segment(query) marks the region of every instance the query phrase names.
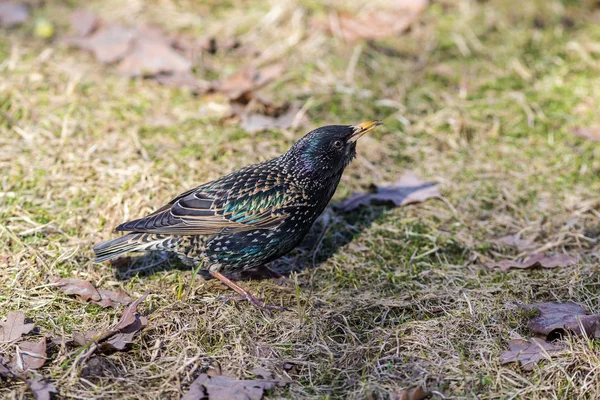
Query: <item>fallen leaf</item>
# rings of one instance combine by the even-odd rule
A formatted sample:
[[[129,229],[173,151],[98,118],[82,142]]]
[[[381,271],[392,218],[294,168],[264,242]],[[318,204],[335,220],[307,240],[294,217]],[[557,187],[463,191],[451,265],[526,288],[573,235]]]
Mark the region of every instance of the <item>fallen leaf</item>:
[[[431,392],[426,390],[421,386],[418,386],[407,390],[403,390],[392,393],[389,400],[422,400],[428,398],[433,394]]]
[[[17,347],[16,356],[13,360],[12,364],[18,369],[16,370],[24,371],[38,369],[42,367],[46,361],[46,339],[44,338],[39,342],[31,342],[27,341],[19,343]]]
[[[125,306],[131,303],[133,300],[125,291],[119,288],[116,292],[100,288],[99,287],[98,292],[102,299],[98,301],[94,301],[91,303],[99,305],[105,308],[110,306],[115,307],[116,305],[120,305]]]
[[[228,77],[224,80],[213,83],[213,90],[223,94],[235,101],[279,77],[283,73],[284,69],[283,65],[279,64],[275,64],[259,69],[252,67],[242,68],[236,73]]]
[[[32,378],[34,379],[27,379],[26,381],[29,388],[33,393],[36,400],[51,400],[51,393],[57,393],[56,386],[54,383],[47,382],[46,380],[42,379]]]
[[[575,259],[568,255],[562,254],[550,256],[546,256],[543,254],[533,254],[521,261],[504,260],[496,262],[496,261],[485,263],[485,266],[489,268],[494,268],[496,267],[503,271],[507,271],[511,268],[525,269],[533,267],[538,265],[544,268],[550,269],[558,267],[566,267],[575,263]]]
[[[189,71],[183,71],[185,72],[167,73],[161,73],[153,77],[159,83],[164,86],[190,89],[194,93],[199,94],[207,92],[211,87],[210,82],[198,79]]]
[[[326,29],[335,35],[341,37],[346,41],[350,42],[362,39],[373,40],[386,38],[398,35],[407,29],[416,22],[428,5],[428,0],[395,0],[388,2],[388,9],[381,9],[381,5],[377,5],[378,9],[360,11],[358,15],[340,14],[334,14],[330,15],[330,20]]]
[[[175,51],[165,39],[158,34],[154,33],[149,35],[140,35],[132,41],[130,50],[121,61],[117,69],[121,73],[128,76],[153,76],[162,73],[171,73],[178,74],[188,72],[191,68],[191,62]]]
[[[73,343],[79,346],[85,346],[90,343],[94,341],[97,341],[100,336],[101,331],[95,330],[89,330],[82,333],[76,332],[73,333]]]
[[[13,372],[5,362],[2,356],[0,354],[0,377],[3,378],[8,378],[13,376]]]
[[[440,198],[441,196],[438,185],[435,183],[423,181],[415,175],[411,173],[405,173],[393,186],[387,186],[377,187],[375,193],[354,193],[340,205],[341,210],[347,212],[355,209],[363,205],[367,205],[371,203],[382,204],[386,204],[390,203],[398,207],[413,203],[422,202],[431,198]]]
[[[206,52],[210,54],[215,54],[220,51],[225,52],[239,48],[241,44],[236,38],[226,38],[220,39],[216,37],[192,37],[185,35],[177,35],[174,40],[173,46],[184,53],[189,59],[193,59],[195,55],[201,52]]]
[[[26,22],[29,17],[29,12],[27,7],[24,3],[9,1],[0,2],[0,27],[12,27]]]
[[[101,22],[98,16],[92,12],[88,10],[84,9],[80,9],[73,12],[70,19],[71,26],[76,33],[79,37],[85,37],[89,35],[95,31],[99,27]]]
[[[137,308],[141,302],[145,300],[148,294],[146,293],[139,298],[128,306],[124,311],[119,321],[111,330],[120,330],[126,328],[131,325],[136,323],[139,318],[139,314]]]
[[[539,310],[540,315],[530,320],[528,326],[533,333],[544,337],[549,340],[563,336],[567,333],[580,336],[584,333],[591,338],[600,338],[600,314],[590,314],[584,307],[572,302],[563,303],[555,302],[546,302],[537,304],[527,305],[522,308],[529,310]]]
[[[547,342],[540,338],[532,338],[528,340],[516,339],[509,341],[509,349],[502,352],[500,356],[500,361],[502,365],[512,362],[520,362],[523,369],[528,371],[533,369],[538,362],[543,359],[549,359],[554,354],[561,351],[563,349],[556,345]]]
[[[132,343],[134,338],[135,334],[147,326],[148,322],[145,316],[136,315],[134,322],[127,326],[122,328],[116,333],[110,337],[102,344],[103,350],[116,350],[121,351],[125,349],[128,344]]]
[[[25,324],[25,314],[22,312],[8,312],[5,322],[0,323],[1,333],[0,338],[0,342],[11,342],[20,339],[22,335],[29,333],[33,329],[34,325],[33,323]]]
[[[68,295],[76,295],[79,300],[85,301],[89,300],[96,301],[100,301],[102,297],[96,288],[92,284],[91,282],[82,280],[75,278],[65,278],[51,277],[50,282],[56,285],[64,293]]]
[[[119,24],[110,24],[112,25],[103,26],[99,28],[92,34],[86,37],[72,38],[67,40],[67,42],[93,53],[97,60],[107,64],[116,62],[124,58],[130,50],[131,44],[136,35],[136,31]]]
[[[274,128],[283,129],[288,129],[292,126],[299,112],[299,107],[295,106],[288,106],[284,112],[276,116],[265,115],[258,112],[250,112],[242,114],[241,121],[241,127],[247,132],[252,133]]]
[[[577,135],[594,141],[600,141],[600,126],[598,127],[577,127],[572,129],[572,132]]]
[[[126,292],[119,288],[116,292],[100,288],[96,289],[91,282],[82,280],[75,278],[65,278],[51,277],[50,281],[63,291],[66,295],[76,295],[77,299],[84,301],[90,300],[92,303],[105,308],[110,306],[115,307],[122,305],[129,305],[133,300]]]
[[[126,308],[117,324],[107,330],[100,331],[94,330],[90,330],[83,333],[73,333],[73,339],[74,343],[80,346],[85,346],[91,343],[97,343],[103,351],[124,350],[133,340],[135,334],[145,327],[148,322],[146,317],[142,316],[138,313],[137,308],[142,301],[147,297],[147,293],[132,303]]]
[[[285,384],[284,382],[273,379],[269,372],[266,377],[261,373],[265,370],[260,369],[256,369],[255,373],[267,379],[258,379],[242,380],[227,376],[216,374],[214,370],[201,375],[191,384],[188,392],[183,396],[182,400],[196,400],[200,399],[219,400],[233,399],[240,400],[259,400],[263,398],[264,391],[272,389],[276,383]]]

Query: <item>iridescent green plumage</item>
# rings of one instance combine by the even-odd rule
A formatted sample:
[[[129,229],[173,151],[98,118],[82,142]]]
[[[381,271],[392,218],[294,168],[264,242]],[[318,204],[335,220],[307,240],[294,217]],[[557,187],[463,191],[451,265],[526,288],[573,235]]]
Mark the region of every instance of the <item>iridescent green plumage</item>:
[[[354,126],[326,126],[311,132],[301,139],[282,156],[241,169],[214,181],[202,185],[183,193],[155,212],[145,217],[122,224],[115,230],[132,232],[120,238],[94,246],[98,261],[107,260],[125,252],[134,251],[164,250],[176,253],[187,263],[200,264],[214,274],[235,270],[252,268],[268,262],[290,251],[301,241],[333,195],[345,168],[354,156],[356,139],[377,125],[376,121]]]

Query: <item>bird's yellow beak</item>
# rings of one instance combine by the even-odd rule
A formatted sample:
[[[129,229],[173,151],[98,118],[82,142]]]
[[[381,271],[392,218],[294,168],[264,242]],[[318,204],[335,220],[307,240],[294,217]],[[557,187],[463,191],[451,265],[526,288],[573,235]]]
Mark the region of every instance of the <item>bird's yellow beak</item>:
[[[369,121],[353,126],[354,132],[347,141],[351,143],[355,142],[361,137],[368,132],[372,130],[376,127],[383,124],[380,120],[375,120],[373,121]]]

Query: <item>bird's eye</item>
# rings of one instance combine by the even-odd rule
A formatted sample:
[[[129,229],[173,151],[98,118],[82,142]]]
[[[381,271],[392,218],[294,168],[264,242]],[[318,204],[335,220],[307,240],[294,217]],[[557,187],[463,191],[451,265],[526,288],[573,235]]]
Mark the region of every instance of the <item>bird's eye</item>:
[[[337,149],[341,149],[343,146],[343,142],[339,140],[337,140],[333,142],[333,147]]]

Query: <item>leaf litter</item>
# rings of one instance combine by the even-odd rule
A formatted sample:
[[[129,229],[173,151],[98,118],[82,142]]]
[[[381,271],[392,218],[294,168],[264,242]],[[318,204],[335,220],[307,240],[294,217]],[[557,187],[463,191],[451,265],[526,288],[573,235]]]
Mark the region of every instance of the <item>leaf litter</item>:
[[[597,127],[577,127],[572,129],[572,131],[575,135],[594,141],[600,141],[600,126],[595,126]]]
[[[170,35],[157,27],[127,27],[123,25],[104,21],[90,11],[81,9],[74,12],[71,17],[71,26],[76,36],[68,37],[64,40],[69,44],[92,53],[97,60],[105,64],[118,64],[115,69],[124,76],[149,78],[167,87],[187,88],[196,94],[219,93],[225,96],[231,104],[230,111],[225,117],[237,117],[241,122],[242,128],[251,133],[273,128],[286,129],[299,124],[304,120],[298,117],[299,106],[287,102],[276,106],[255,96],[253,92],[282,76],[285,69],[284,64],[276,63],[258,68],[252,65],[240,67],[236,72],[220,80],[208,81],[196,78],[192,71],[194,57],[197,51],[204,51],[212,55],[219,49],[227,50],[239,47],[240,43],[236,39],[218,40],[214,38],[202,38],[195,40],[174,35]],[[262,107],[254,107],[259,103]]]
[[[522,368],[527,371],[532,370],[540,360],[548,359],[553,355],[562,351],[563,347],[555,342],[568,334],[576,336],[586,336],[590,338],[600,338],[600,314],[590,314],[588,310],[578,304],[571,302],[564,303],[556,302],[547,302],[521,306],[526,310],[538,310],[540,314],[529,321],[528,327],[535,336],[527,340],[517,339],[509,341],[509,349],[501,353],[500,358],[501,365],[513,362],[520,362]]]
[[[526,269],[538,266],[548,269],[551,269],[559,267],[567,267],[572,265],[576,262],[575,258],[569,255],[562,254],[547,256],[541,253],[536,254],[531,254],[522,261],[512,260],[508,260],[494,261],[485,263],[486,268],[498,268],[503,271],[507,271],[512,268],[521,269]]]
[[[423,181],[411,172],[403,174],[395,184],[388,186],[375,187],[374,193],[354,193],[340,204],[341,210],[345,212],[351,211],[361,206],[372,204],[389,204],[398,207],[414,203],[423,202],[432,198],[441,198],[441,194],[437,183]]]
[[[89,301],[104,308],[111,307],[117,307],[121,305],[129,305],[133,300],[126,292],[119,288],[116,292],[100,288],[95,288],[91,282],[82,280],[75,278],[65,278],[51,277],[50,281],[64,293],[68,295],[75,295],[78,300],[85,301]]]
[[[25,323],[25,314],[22,312],[8,312],[6,319],[6,321],[0,323],[0,328],[2,333],[0,336],[0,342],[6,343],[7,342],[14,342],[12,341],[20,340],[22,335],[29,333],[34,327],[34,323]]]
[[[536,364],[543,359],[549,359],[552,355],[562,351],[561,347],[552,343],[547,342],[540,338],[532,338],[527,340],[519,339],[514,339],[509,342],[509,349],[502,352],[500,356],[500,362],[502,365],[513,362],[519,362],[524,370],[528,371],[533,370]]]
[[[55,393],[57,392],[55,383],[52,383],[40,378],[34,378],[26,380],[28,387],[33,393],[36,399],[37,400],[51,400],[51,393]]]
[[[182,400],[198,400],[202,399],[215,400],[233,399],[240,400],[259,400],[263,398],[265,391],[273,389],[275,385],[284,386],[286,382],[280,380],[274,379],[271,373],[262,369],[255,369],[252,373],[263,377],[263,379],[251,379],[245,380],[223,375],[219,372],[212,369],[206,373],[200,374],[192,383],[188,391],[182,398]]]
[[[2,1],[0,4],[0,27],[11,28],[22,24],[29,19],[29,11],[26,5],[23,3],[12,1]]]
[[[577,336],[585,335],[591,338],[600,338],[600,314],[590,314],[589,311],[580,305],[572,302],[563,303],[557,302],[546,302],[522,306],[527,310],[538,310],[540,314],[529,321],[528,326],[533,333],[549,340],[563,336],[568,333]]]
[[[32,375],[31,371],[41,368],[47,362],[47,356],[46,337],[42,338],[39,342],[22,341],[22,335],[29,333],[34,327],[34,324],[25,324],[25,314],[21,312],[9,312],[5,322],[1,323],[2,333],[3,342],[10,343],[15,343],[13,355],[3,354],[0,353],[0,378],[17,379],[24,381],[37,400],[49,400],[52,393],[56,392],[55,384],[48,381],[41,377]]]
[[[398,391],[391,394],[390,400],[422,400],[428,398],[432,396],[431,392],[426,390],[421,386],[417,386],[410,389]]]
[[[362,9],[355,14],[343,13],[330,13],[328,24],[318,24],[327,31],[339,37],[348,42],[352,42],[363,39],[370,40],[384,39],[398,35],[410,28],[417,21],[428,5],[428,0],[395,0],[382,4],[373,4],[373,9],[368,10]]]
[[[139,313],[137,309],[138,305],[145,300],[148,294],[145,293],[125,309],[119,321],[112,327],[106,330],[91,330],[80,333],[74,333],[73,340],[76,345],[84,347],[87,346],[93,347],[91,354],[98,348],[102,351],[120,351],[125,350],[128,345],[133,342],[134,335],[148,325],[148,319]]]
[[[36,399],[50,399],[51,393],[56,392],[56,385],[39,376],[30,374],[33,370],[43,367],[47,360],[47,353],[46,336],[37,342],[29,341],[22,341],[22,336],[32,331],[34,327],[34,323],[25,323],[25,314],[21,312],[9,312],[4,322],[0,323],[0,337],[4,343],[14,343],[14,355],[0,354],[0,377],[18,379],[26,382]],[[147,293],[127,306],[118,322],[112,327],[107,330],[94,331],[94,330],[87,331],[82,334],[74,334],[73,344],[86,347],[88,357],[98,349],[103,352],[116,350],[120,351],[125,350],[133,340],[135,335],[148,324],[147,318],[139,314],[137,307],[147,298]],[[102,289],[97,290],[88,282],[75,279],[65,279],[62,283],[66,293],[77,295],[86,300],[97,299],[98,303],[104,299],[108,299],[107,292],[110,296],[110,302],[121,301],[125,298],[132,300],[126,294]],[[61,282],[58,278],[55,282]],[[56,342],[55,337],[51,341]]]
[[[20,342],[17,346],[16,356],[13,359],[11,365],[15,367],[17,370],[24,371],[42,368],[46,361],[46,339],[44,338],[39,342],[28,342],[30,341]]]

